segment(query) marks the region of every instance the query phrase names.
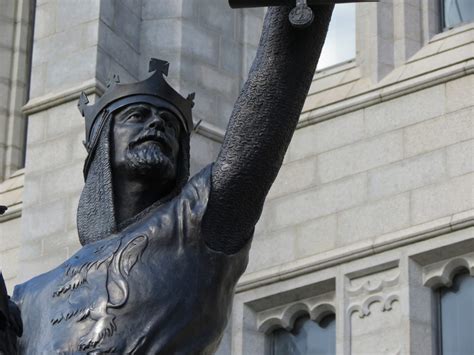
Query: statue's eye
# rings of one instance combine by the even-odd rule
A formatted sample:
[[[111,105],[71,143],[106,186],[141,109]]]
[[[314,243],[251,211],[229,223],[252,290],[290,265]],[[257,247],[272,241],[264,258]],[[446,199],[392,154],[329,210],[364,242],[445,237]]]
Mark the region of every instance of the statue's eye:
[[[178,124],[174,116],[174,115],[171,114],[165,111],[164,111],[160,113],[160,117],[164,120],[166,126],[173,129],[177,132],[178,128]]]
[[[127,118],[128,121],[138,121],[142,118],[142,114],[138,112],[134,112],[130,114]]]

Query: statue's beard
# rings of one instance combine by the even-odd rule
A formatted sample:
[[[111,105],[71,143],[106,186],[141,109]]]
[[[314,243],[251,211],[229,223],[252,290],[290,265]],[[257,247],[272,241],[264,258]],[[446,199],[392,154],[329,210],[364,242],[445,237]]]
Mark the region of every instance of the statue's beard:
[[[159,145],[153,142],[146,142],[148,143],[137,144],[132,144],[127,148],[126,155],[126,162],[129,172],[140,176],[170,180],[174,178],[176,169],[175,165],[167,155],[163,151]]]

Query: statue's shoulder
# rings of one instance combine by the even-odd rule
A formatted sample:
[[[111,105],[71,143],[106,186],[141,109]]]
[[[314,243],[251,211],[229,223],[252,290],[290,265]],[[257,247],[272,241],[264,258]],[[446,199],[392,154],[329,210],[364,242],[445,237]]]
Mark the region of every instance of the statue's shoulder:
[[[209,164],[194,175],[192,177],[187,183],[184,188],[183,191],[184,194],[189,193],[196,193],[199,195],[208,194],[211,187],[211,176],[212,172],[213,164]]]
[[[14,289],[11,299],[17,304],[21,303],[21,300],[22,302],[25,291],[26,286],[27,288],[27,282],[20,284],[15,286]]]
[[[197,173],[187,182],[176,201],[179,205],[185,204],[189,206],[189,212],[193,215],[198,218],[202,217],[206,209],[211,187],[211,182],[212,164],[210,164]]]

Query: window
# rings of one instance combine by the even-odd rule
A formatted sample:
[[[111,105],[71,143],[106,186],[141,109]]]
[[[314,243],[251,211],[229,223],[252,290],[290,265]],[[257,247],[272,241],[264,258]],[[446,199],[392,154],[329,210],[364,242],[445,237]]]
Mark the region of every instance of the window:
[[[326,355],[335,354],[335,317],[333,314],[325,317],[318,323],[312,320],[307,315],[301,317],[296,320],[292,331],[287,331],[283,329],[277,329],[271,334],[270,355]]]
[[[355,45],[356,43],[355,37],[356,33],[355,24],[355,4],[339,4],[335,6],[326,40],[320,58],[317,69],[319,70],[351,60],[355,57],[356,51]]]
[[[463,273],[456,276],[451,287],[442,287],[439,292],[440,298],[440,324],[439,328],[440,332],[440,348],[442,354],[474,354],[474,339],[473,335],[474,323],[474,278],[467,273]]]
[[[443,17],[442,15],[443,28],[451,28],[459,25],[465,23],[470,22],[474,20],[474,0],[442,0],[442,9]]]
[[[3,32],[0,37],[0,137],[0,182],[7,178],[24,166],[27,123],[27,117],[21,113],[22,106],[29,100],[29,91],[33,36],[35,5],[35,0],[19,0],[10,2],[13,6],[3,5],[0,0],[0,26]]]

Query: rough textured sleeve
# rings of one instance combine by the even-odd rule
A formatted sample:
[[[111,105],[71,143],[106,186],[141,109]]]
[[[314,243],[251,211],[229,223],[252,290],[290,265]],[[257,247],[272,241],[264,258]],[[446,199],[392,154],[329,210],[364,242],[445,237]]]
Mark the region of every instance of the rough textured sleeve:
[[[248,78],[236,103],[230,120],[222,148],[214,166],[211,179],[211,191],[207,210],[202,225],[205,241],[210,248],[230,254],[237,252],[253,234],[254,227],[260,216],[265,198],[280,168],[286,151],[294,131],[312,80],[325,38],[333,9],[333,5],[314,7],[315,21],[308,29],[294,29],[288,21],[289,7],[272,7],[267,13],[257,54]]]

